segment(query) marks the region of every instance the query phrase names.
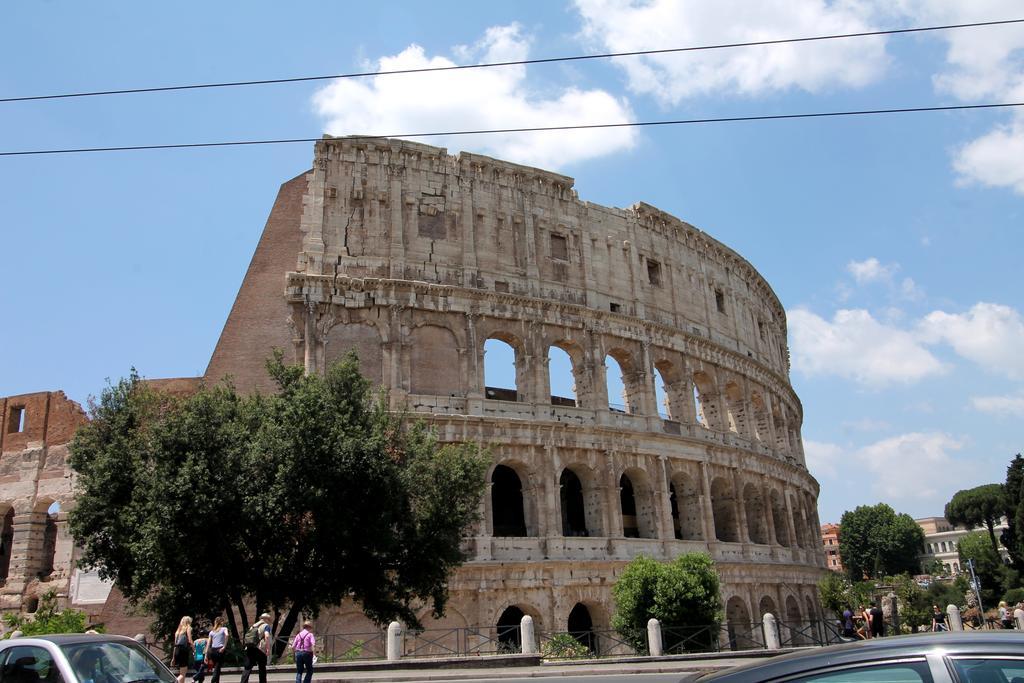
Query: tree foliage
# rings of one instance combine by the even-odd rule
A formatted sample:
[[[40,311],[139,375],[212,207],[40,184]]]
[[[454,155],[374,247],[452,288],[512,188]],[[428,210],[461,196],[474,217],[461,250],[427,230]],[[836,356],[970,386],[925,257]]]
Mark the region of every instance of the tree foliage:
[[[852,588],[851,583],[846,576],[838,572],[827,571],[818,583],[818,588],[820,603],[824,609],[831,612],[837,616],[841,615],[844,609],[848,607],[855,607],[851,595]]]
[[[722,618],[722,608],[719,590],[719,581],[712,559],[705,553],[684,553],[671,562],[663,563],[642,555],[629,563],[612,588],[616,608],[610,623],[637,652],[647,652],[647,623],[650,618],[657,618],[662,626],[664,647],[669,651],[697,630],[710,626],[708,643],[718,638],[717,628]],[[702,636],[698,633],[689,644],[700,645]]]
[[[1009,553],[1015,569],[1019,572],[1024,573],[1024,458],[1019,452],[1008,466],[1006,480],[1003,487],[1004,497],[1004,513],[1007,519],[1008,527],[1002,534],[1002,543]]]
[[[840,556],[850,578],[855,581],[865,577],[879,577],[904,573],[916,574],[919,569],[919,558],[924,546],[924,533],[918,524],[906,513],[897,514],[891,507],[883,503],[872,506],[860,506],[843,514],[840,523]]]
[[[322,375],[306,375],[301,367],[284,365],[280,352],[266,364],[279,389],[272,395],[240,396],[230,384],[202,388],[186,398],[173,398],[154,391],[134,373],[104,391],[92,409],[91,422],[78,430],[70,446],[70,462],[76,473],[76,507],[70,514],[70,529],[83,550],[82,565],[98,568],[102,577],[113,579],[129,601],[154,613],[156,633],[169,634],[183,613],[207,618],[226,610],[238,635],[232,607],[238,610],[242,631],[248,626],[247,605],[285,617],[279,633],[287,637],[300,613],[314,614],[351,596],[378,623],[397,618],[418,627],[416,608],[427,603],[438,616],[445,610],[447,576],[464,558],[460,545],[464,531],[476,520],[488,458],[471,445],[439,445],[432,432],[393,413],[359,373],[357,357],[351,353]]]
[[[1017,586],[1019,582],[1017,572],[1003,564],[1001,556],[993,549],[986,534],[982,532],[973,532],[962,537],[957,544],[961,570],[967,572],[967,559],[973,559],[975,573],[981,586],[981,597],[983,606],[987,608],[994,607],[1004,593],[1008,590]]]
[[[993,551],[998,554],[998,542],[995,535],[994,528],[1005,511],[1004,489],[1002,484],[988,484],[969,489],[958,491],[946,505],[944,515],[951,524],[965,527],[969,529],[983,525],[987,528]]]

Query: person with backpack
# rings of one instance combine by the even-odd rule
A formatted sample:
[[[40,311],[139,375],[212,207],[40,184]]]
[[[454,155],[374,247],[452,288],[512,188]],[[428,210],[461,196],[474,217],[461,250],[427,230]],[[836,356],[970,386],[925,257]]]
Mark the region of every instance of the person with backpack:
[[[296,683],[311,683],[313,671],[314,652],[316,640],[311,630],[312,622],[305,619],[302,628],[292,641],[296,670]]]
[[[253,667],[258,665],[259,673],[259,683],[267,683],[267,677],[266,668],[272,643],[272,637],[270,624],[272,618],[269,613],[262,613],[259,618],[249,629],[245,634],[244,641],[246,660],[240,683],[248,683]]]
[[[209,640],[209,633],[204,629],[199,632],[200,637],[194,640],[194,649],[193,653],[194,665],[196,672],[192,677],[193,683],[203,683],[205,676],[206,667],[205,663],[206,659],[206,651]]]
[[[182,617],[174,635],[172,659],[172,665],[178,668],[179,672],[177,679],[177,683],[184,683],[189,668],[192,662],[193,637],[192,634],[192,618],[189,616]]]

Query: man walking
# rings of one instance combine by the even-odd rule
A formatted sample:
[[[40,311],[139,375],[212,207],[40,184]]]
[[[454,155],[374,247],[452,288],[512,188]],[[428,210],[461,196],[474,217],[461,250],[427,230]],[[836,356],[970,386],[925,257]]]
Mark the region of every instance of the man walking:
[[[883,610],[879,607],[875,601],[871,601],[871,610],[869,610],[871,634],[873,638],[885,636],[885,626]]]
[[[244,641],[246,660],[240,683],[248,683],[254,664],[259,667],[259,683],[267,683],[267,677],[266,668],[272,642],[270,623],[272,618],[270,614],[262,613],[258,621],[254,623],[246,633]]]

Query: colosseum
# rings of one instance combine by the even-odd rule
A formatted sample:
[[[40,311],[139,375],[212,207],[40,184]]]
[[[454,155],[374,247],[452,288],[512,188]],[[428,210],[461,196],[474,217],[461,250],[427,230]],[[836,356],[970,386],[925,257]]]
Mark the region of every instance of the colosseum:
[[[444,441],[482,441],[494,454],[480,524],[467,542],[471,558],[450,580],[451,601],[446,617],[428,627],[503,626],[529,613],[542,631],[598,631],[609,628],[612,585],[629,560],[641,554],[666,560],[688,551],[708,552],[721,576],[727,621],[739,630],[770,610],[791,627],[820,619],[816,585],[825,565],[817,530],[817,483],[806,468],[800,437],[802,406],[790,385],[784,309],[768,284],[744,258],[700,230],[645,203],[619,210],[579,200],[571,177],[464,152],[452,157],[445,149],[400,140],[327,137],[316,143],[313,169],[283,184],[207,369],[208,382],[230,375],[241,390],[270,390],[263,362],[276,346],[315,373],[351,349],[358,351],[364,374],[388,389],[392,401],[428,419]],[[369,627],[354,607],[323,616],[320,632],[360,631]],[[498,375],[484,352],[514,359],[505,375]]]

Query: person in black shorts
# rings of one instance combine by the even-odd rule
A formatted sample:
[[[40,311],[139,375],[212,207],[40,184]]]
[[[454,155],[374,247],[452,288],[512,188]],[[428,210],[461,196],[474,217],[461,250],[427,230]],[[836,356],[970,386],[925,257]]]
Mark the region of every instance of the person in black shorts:
[[[885,637],[885,626],[883,610],[878,606],[875,601],[872,601],[870,611],[869,609],[871,637]]]

